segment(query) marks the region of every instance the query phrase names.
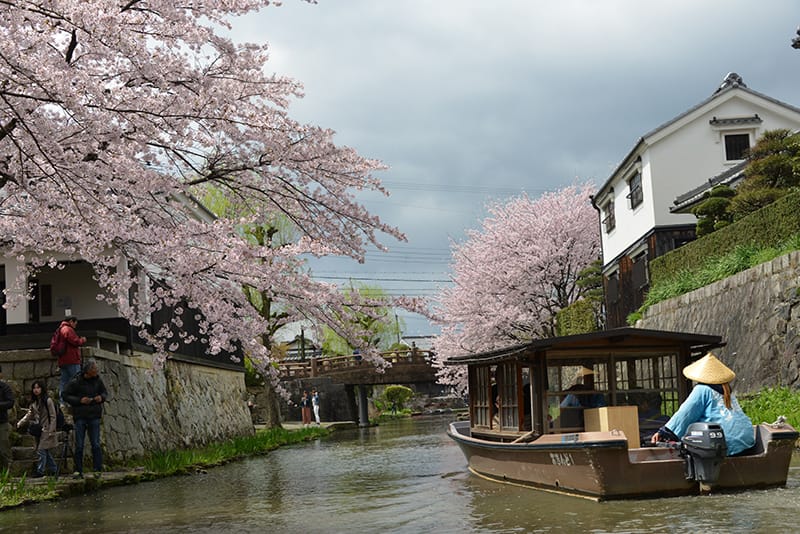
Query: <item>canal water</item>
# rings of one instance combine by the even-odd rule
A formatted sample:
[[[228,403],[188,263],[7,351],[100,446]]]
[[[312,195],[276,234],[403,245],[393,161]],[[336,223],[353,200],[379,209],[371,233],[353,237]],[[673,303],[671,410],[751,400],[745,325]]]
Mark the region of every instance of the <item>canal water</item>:
[[[787,487],[736,494],[602,503],[490,482],[468,473],[463,455],[444,433],[450,416],[414,418],[371,428],[334,432],[330,438],[287,448],[197,474],[110,489],[88,495],[0,512],[0,532],[116,533],[121,532],[175,533],[265,532],[270,533],[375,533],[548,532],[635,533],[666,532],[794,532],[800,515],[800,467],[792,467]]]

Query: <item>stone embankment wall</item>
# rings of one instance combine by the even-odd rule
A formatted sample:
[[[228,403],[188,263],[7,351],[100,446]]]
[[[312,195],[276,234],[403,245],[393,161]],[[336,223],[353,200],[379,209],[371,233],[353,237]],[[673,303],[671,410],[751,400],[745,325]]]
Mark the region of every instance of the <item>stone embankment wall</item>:
[[[652,306],[637,323],[636,327],[720,335],[728,346],[713,351],[738,374],[734,388],[740,393],[757,391],[763,387],[780,385],[800,388],[798,369],[800,365],[800,252],[794,252],[687,294]]]
[[[101,376],[109,392],[109,402],[105,405],[101,431],[104,453],[108,459],[118,461],[141,456],[149,452],[175,449],[221,441],[235,436],[252,435],[254,430],[248,408],[243,372],[236,370],[208,367],[178,360],[168,360],[163,369],[154,370],[152,356],[145,354],[129,356],[102,350],[83,348],[83,358],[92,357],[97,358]],[[20,406],[26,407],[31,384],[34,379],[46,379],[49,390],[54,393],[58,387],[58,367],[48,351],[37,350],[9,351],[2,354],[4,377],[11,384]],[[13,423],[22,415],[18,409],[9,413]]]

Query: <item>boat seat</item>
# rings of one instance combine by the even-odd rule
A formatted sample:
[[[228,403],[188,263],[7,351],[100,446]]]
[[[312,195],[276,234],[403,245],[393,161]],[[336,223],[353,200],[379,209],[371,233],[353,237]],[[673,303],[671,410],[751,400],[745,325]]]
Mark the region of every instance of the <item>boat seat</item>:
[[[564,407],[560,409],[560,413],[556,423],[557,428],[569,428],[571,429],[584,427],[584,407]]]
[[[753,446],[743,451],[735,456],[749,456],[761,454],[765,452],[764,445],[764,441],[762,437],[759,424],[754,426],[755,442]]]

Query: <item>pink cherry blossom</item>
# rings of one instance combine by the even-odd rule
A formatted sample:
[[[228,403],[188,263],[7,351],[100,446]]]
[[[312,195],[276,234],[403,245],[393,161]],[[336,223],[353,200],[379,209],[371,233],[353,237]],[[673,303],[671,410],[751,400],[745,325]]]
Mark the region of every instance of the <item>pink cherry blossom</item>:
[[[167,306],[187,306],[200,321],[199,337],[210,354],[241,348],[268,375],[270,355],[259,338],[269,327],[248,304],[241,288],[248,286],[264,292],[287,311],[282,322],[308,318],[329,325],[348,340],[360,339],[348,318],[361,303],[345,302],[337,287],[314,280],[300,258],[304,255],[340,254],[363,261],[366,247],[385,248],[379,237],[405,240],[403,234],[367,211],[354,197],[355,190],[385,191],[374,174],[385,166],[333,141],[334,131],[293,120],[287,111],[291,100],[302,97],[302,86],[295,80],[270,73],[266,45],[238,44],[220,34],[231,17],[269,7],[267,0],[212,0],[184,3],[167,0],[53,0],[46,2],[13,1],[0,4],[0,230],[7,255],[18,258],[24,267],[16,279],[7,281],[10,307],[28,296],[27,279],[42,267],[57,267],[62,259],[84,259],[94,267],[102,296],[145,335],[162,361],[177,344],[195,339],[182,329],[181,314],[174,314],[171,324],[150,333],[143,328],[152,313]],[[255,246],[242,237],[241,226],[270,220],[276,212],[288,219],[303,237],[288,247]],[[192,199],[201,197],[209,185],[248,207],[248,216],[212,219]],[[367,360],[381,361],[364,347]],[[138,288],[152,287],[146,298]]]
[[[450,356],[490,350],[554,335],[555,313],[581,297],[581,290],[576,284],[577,274],[599,256],[600,250],[598,217],[590,202],[593,185],[587,183],[568,187],[533,200],[524,194],[505,203],[495,202],[488,206],[489,216],[482,221],[480,229],[468,232],[466,241],[452,245],[453,285],[441,291],[435,313],[442,326],[442,333],[435,341],[437,364],[441,381],[463,391],[466,386],[466,368],[443,366],[442,362]]]

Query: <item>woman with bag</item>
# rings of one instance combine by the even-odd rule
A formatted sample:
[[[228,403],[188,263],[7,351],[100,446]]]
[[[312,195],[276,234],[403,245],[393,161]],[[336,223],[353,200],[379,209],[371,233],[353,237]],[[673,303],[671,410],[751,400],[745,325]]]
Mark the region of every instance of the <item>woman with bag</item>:
[[[52,472],[54,476],[58,476],[58,468],[50,449],[57,447],[57,416],[54,402],[48,395],[44,384],[36,379],[31,386],[31,403],[27,413],[16,425],[21,428],[24,424],[28,423],[28,433],[36,437],[36,449],[38,457],[37,469],[29,478],[42,478],[48,470]]]

